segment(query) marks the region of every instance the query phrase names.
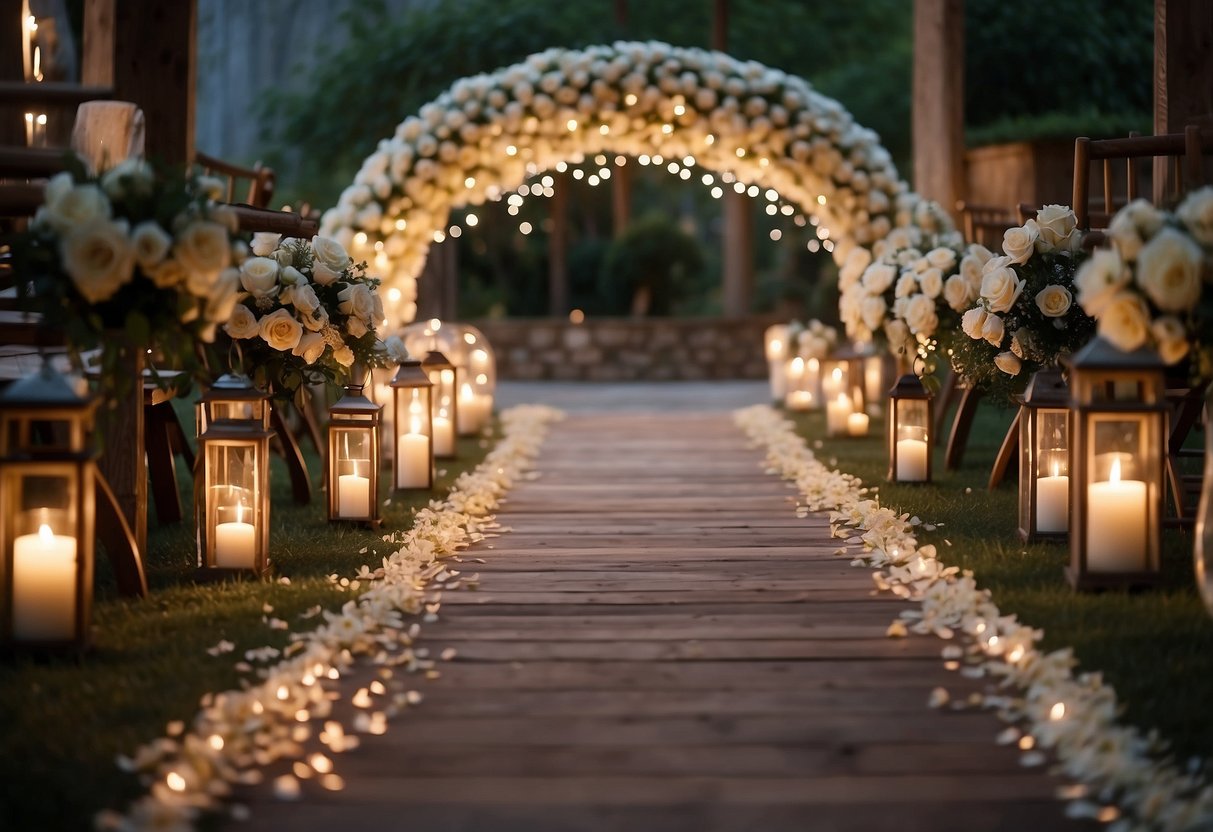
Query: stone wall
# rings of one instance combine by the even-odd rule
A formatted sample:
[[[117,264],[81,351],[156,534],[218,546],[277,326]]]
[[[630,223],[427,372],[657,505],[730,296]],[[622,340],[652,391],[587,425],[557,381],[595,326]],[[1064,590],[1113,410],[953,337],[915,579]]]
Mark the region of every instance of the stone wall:
[[[560,319],[519,319],[483,320],[471,322],[483,332],[496,351],[498,375],[502,379],[611,381],[640,380],[762,379],[768,376],[763,350],[763,331],[775,320],[764,318],[641,319],[603,318],[576,324]]]

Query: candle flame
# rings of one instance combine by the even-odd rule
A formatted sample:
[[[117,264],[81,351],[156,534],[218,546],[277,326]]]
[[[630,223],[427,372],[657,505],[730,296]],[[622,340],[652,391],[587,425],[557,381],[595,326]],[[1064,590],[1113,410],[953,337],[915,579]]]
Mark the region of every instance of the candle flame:
[[[791,366],[791,372],[795,374],[799,374],[803,373],[805,363],[803,357],[797,356],[792,359]]]
[[[1117,456],[1112,463],[1109,476],[1109,481],[1114,482],[1119,482],[1121,479],[1121,468],[1119,456]]]
[[[782,341],[779,339],[772,339],[769,345],[772,352],[775,353],[782,351]]]
[[[46,544],[53,542],[53,532],[51,528],[48,524],[44,523],[39,526],[39,538],[41,543]]]
[[[808,363],[809,370],[815,373],[819,371],[820,364],[818,358],[811,358]]]
[[[416,434],[421,434],[421,422],[419,416],[413,416],[410,423],[410,432]]]
[[[835,367],[832,372],[832,378],[835,383],[840,383],[842,379],[842,372],[841,368]]]
[[[465,382],[461,385],[460,394],[460,400],[465,402],[467,401],[471,401],[474,395],[472,387],[470,383]]]
[[[1057,478],[1060,474],[1060,466],[1058,460],[1053,460],[1052,465],[1052,476]]]

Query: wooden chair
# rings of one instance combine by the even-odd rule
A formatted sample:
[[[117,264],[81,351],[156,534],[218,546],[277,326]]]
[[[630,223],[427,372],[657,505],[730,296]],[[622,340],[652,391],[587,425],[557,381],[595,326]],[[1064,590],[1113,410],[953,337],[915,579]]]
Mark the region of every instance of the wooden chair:
[[[961,200],[956,203],[957,210],[961,215],[965,242],[981,244],[992,250],[1000,250],[1004,232],[1015,225],[1015,217],[1003,207],[971,204]]]
[[[271,168],[263,166],[260,161],[254,163],[251,168],[237,165],[199,152],[195,154],[195,163],[206,174],[226,181],[225,201],[232,204],[242,203],[257,208],[267,208],[273,195],[275,186],[275,174]],[[241,184],[247,182],[246,186]]]

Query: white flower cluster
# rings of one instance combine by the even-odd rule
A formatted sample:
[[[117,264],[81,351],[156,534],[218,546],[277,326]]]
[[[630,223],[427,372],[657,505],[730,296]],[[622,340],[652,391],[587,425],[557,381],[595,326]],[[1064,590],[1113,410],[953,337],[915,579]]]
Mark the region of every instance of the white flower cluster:
[[[795,484],[808,511],[829,511],[832,533],[849,544],[838,553],[852,555],[856,545],[863,550],[854,565],[875,567],[877,586],[922,606],[902,613],[889,629],[889,636],[902,636],[912,631],[962,643],[944,647],[943,657],[967,676],[996,680],[995,692],[985,694],[982,703],[1012,725],[1000,735],[999,742],[1019,744],[1025,766],[1045,762],[1041,748],[1056,755],[1060,771],[1076,783],[1065,791],[1068,815],[1109,821],[1112,832],[1155,832],[1203,828],[1213,814],[1213,787],[1198,776],[1182,771],[1164,752],[1157,739],[1117,722],[1118,706],[1114,690],[1096,673],[1074,674],[1075,660],[1070,649],[1044,653],[1037,646],[1042,634],[1000,611],[988,590],[979,589],[973,574],[941,563],[933,545],[920,545],[913,531],[915,519],[880,505],[855,477],[830,469],[817,460],[787,420],[765,404],[736,412],[735,420],[750,439],[766,449],[768,469]],[[931,697],[937,707],[947,700],[946,690]]]
[[[345,244],[358,259],[381,253],[390,265],[384,284],[402,292],[401,324],[415,317],[416,279],[436,234],[443,232],[450,209],[497,200],[531,175],[605,151],[636,156],[657,152],[669,158],[691,157],[710,170],[731,171],[741,183],[762,183],[817,217],[836,243],[833,253],[840,262],[855,244],[871,246],[898,226],[909,225],[918,205],[873,132],[859,126],[838,102],[820,95],[803,79],[719,53],[655,43],[622,42],[579,50],[551,49],[494,73],[465,78],[399,125],[393,138],[382,140],[333,208],[324,214],[321,231]]]
[[[909,215],[909,223],[895,228],[869,251],[863,248],[852,249],[842,263],[839,271],[840,315],[848,337],[864,343],[883,336],[893,352],[912,352],[914,345],[933,338],[939,325],[938,304],[950,305],[963,287],[951,280],[960,260],[961,237],[952,227],[949,219],[933,203],[917,202]]]
[[[294,759],[293,771],[317,777],[325,788],[342,788],[331,758],[322,753],[306,753],[304,744],[315,736],[312,721],[324,724],[318,738],[333,755],[357,746],[357,733],[384,733],[389,716],[420,700],[417,692],[392,689],[378,679],[355,694],[352,703],[358,715],[348,727],[334,713],[331,683],[350,671],[359,656],[378,666],[416,672],[433,668],[433,661],[416,654],[411,648],[421,628],[405,618],[436,613],[436,588],[454,589],[460,581],[443,561],[481,538],[496,525],[490,513],[518,477],[532,465],[550,423],[563,417],[557,410],[539,406],[521,406],[502,413],[503,436],[476,469],[459,476],[446,499],[416,513],[413,527],[384,538],[396,550],[374,570],[364,565],[354,579],[340,582],[362,593],[335,612],[323,611],[323,623],[311,631],[293,634],[280,662],[260,671],[261,680],[244,689],[207,695],[188,732],[182,724],[175,735],[159,739],[118,762],[127,770],[140,772],[150,790],[123,815],[105,811],[97,817],[97,828],[125,832],[192,829],[203,812],[217,810],[234,785],[260,783],[263,768],[280,759]],[[282,797],[298,797],[300,787],[295,774],[276,779],[275,790]],[[276,648],[261,648],[245,654],[265,658],[279,657]],[[397,674],[383,674],[398,686],[404,681]]]
[[[1156,348],[1166,363],[1175,363],[1186,356],[1197,334],[1191,315],[1200,298],[1213,251],[1213,188],[1205,187],[1191,193],[1173,213],[1158,210],[1144,200],[1136,200],[1117,212],[1106,232],[1114,248],[1097,251],[1075,277],[1079,303],[1097,321],[1099,334],[1123,351],[1131,351],[1147,345]]]
[[[793,322],[788,325],[788,340],[795,339],[797,348],[794,354],[806,360],[815,359],[822,361],[828,357],[837,345],[838,337],[838,332],[836,328],[825,324],[818,319],[810,319],[807,324],[802,326],[799,322]]]

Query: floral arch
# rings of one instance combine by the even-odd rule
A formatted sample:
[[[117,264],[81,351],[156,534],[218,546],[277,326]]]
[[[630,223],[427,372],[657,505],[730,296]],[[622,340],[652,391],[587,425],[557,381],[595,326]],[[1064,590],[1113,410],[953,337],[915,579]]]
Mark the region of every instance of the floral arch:
[[[773,189],[817,220],[833,244],[833,255],[840,264],[855,246],[870,247],[899,225],[948,223],[943,214],[909,190],[874,132],[858,125],[841,104],[816,92],[806,80],[752,61],[740,61],[722,53],[656,43],[623,42],[579,50],[552,49],[495,72],[462,79],[397,127],[394,137],[382,140],[337,202],[323,217],[321,233],[343,243],[357,262],[365,259],[382,278],[389,325],[404,324],[415,317],[416,282],[432,242],[443,239],[451,210],[498,200],[534,174],[602,152],[635,156],[654,153],[684,159],[747,184]]]

